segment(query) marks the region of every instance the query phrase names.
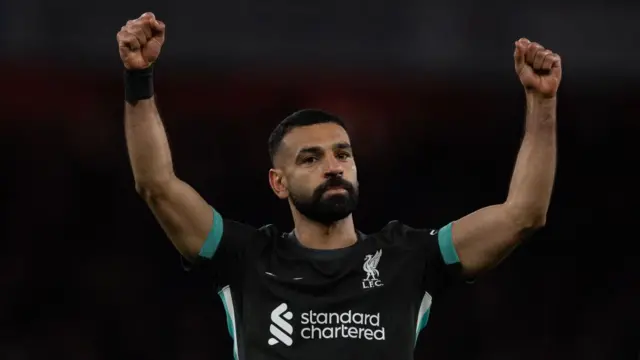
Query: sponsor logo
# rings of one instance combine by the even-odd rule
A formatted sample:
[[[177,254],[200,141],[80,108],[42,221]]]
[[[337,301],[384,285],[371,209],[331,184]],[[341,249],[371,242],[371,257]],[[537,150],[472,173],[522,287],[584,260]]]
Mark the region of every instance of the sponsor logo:
[[[291,335],[293,334],[293,328],[289,321],[291,321],[293,317],[292,311],[288,311],[287,303],[282,303],[271,312],[271,317],[270,334],[273,336],[268,340],[268,344],[272,346],[281,343],[287,346],[291,346],[293,342]]]
[[[311,310],[300,314],[300,328],[299,333],[301,338],[307,340],[348,339],[357,339],[371,341],[384,341],[386,337],[386,330],[381,324],[380,313],[372,314],[354,312],[350,310],[340,313],[326,312],[316,312]],[[288,310],[287,303],[282,303],[272,311],[271,316],[270,333],[272,337],[267,341],[270,346],[281,344],[292,347],[294,330],[291,321],[294,317],[292,312]]]
[[[322,313],[310,311],[301,314],[301,329],[300,334],[303,339],[351,339],[376,340],[381,341],[386,339],[385,329],[380,323],[380,313],[375,314],[357,313],[350,310],[342,313]]]

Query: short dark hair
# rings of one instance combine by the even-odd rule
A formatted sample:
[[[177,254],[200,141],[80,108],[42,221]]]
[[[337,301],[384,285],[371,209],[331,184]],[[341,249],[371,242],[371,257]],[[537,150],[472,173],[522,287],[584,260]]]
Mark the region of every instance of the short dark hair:
[[[276,126],[269,136],[268,143],[269,153],[272,163],[283,139],[289,132],[295,128],[317,124],[328,123],[333,123],[340,126],[346,130],[345,123],[339,117],[322,110],[314,109],[304,109],[295,112],[287,117]]]

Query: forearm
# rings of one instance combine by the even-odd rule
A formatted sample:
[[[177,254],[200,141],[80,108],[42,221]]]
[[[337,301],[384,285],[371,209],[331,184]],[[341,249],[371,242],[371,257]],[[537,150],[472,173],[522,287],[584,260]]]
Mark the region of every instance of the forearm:
[[[182,255],[191,260],[196,259],[213,225],[213,209],[193,188],[175,176],[167,137],[153,97],[153,63],[157,58],[165,38],[165,24],[155,19],[153,13],[145,13],[139,19],[129,21],[117,34],[120,55],[125,68],[125,129],[127,146],[137,190],[150,208],[168,236]],[[146,39],[141,44],[140,39]]]
[[[125,128],[127,147],[135,181],[138,188],[147,188],[164,183],[174,178],[172,160],[168,141],[163,124],[153,98],[139,101],[134,105],[125,102]]]
[[[508,197],[506,203],[519,222],[528,227],[536,227],[544,225],[552,191],[556,167],[556,98],[545,98],[527,95],[527,107],[525,133],[517,159],[509,190]]]
[[[515,69],[527,95],[527,105],[525,133],[517,159],[507,198],[504,203],[483,208],[455,221],[451,229],[453,243],[466,274],[473,275],[495,264],[512,250],[525,235],[545,224],[552,191],[556,165],[556,96],[562,73],[560,57],[536,43],[532,43],[526,39],[520,39],[515,44],[514,59]]]

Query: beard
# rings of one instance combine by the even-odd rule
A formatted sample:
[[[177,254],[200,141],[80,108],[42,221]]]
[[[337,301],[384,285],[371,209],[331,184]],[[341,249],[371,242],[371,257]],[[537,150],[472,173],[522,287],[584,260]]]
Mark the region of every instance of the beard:
[[[327,181],[316,188],[310,197],[299,196],[290,191],[290,198],[292,203],[299,212],[306,217],[311,220],[325,225],[329,225],[348,216],[356,209],[358,201],[358,189],[350,182],[340,177],[331,177]],[[344,189],[346,193],[331,194],[330,196],[323,196],[331,188],[339,188]]]

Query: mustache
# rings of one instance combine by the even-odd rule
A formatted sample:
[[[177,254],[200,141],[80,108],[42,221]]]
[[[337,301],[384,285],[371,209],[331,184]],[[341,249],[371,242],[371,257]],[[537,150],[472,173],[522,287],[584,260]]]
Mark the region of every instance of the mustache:
[[[351,194],[354,190],[354,186],[348,181],[340,177],[331,177],[326,181],[322,184],[316,188],[316,194],[322,194],[331,188],[342,188],[346,190]]]

